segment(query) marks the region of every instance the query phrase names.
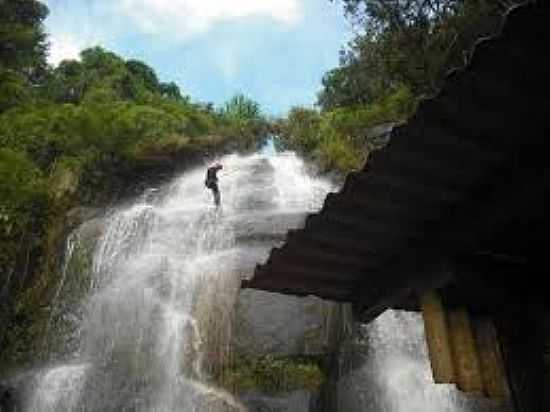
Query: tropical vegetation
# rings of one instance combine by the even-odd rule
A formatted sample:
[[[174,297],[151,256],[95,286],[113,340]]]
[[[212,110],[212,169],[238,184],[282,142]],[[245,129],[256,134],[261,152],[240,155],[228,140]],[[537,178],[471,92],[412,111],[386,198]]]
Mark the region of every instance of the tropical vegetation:
[[[311,155],[326,170],[338,170],[344,172],[361,166],[369,150],[378,147],[375,137],[368,131],[374,126],[389,122],[400,123],[413,113],[419,100],[436,94],[442,85],[446,74],[450,69],[460,67],[467,63],[476,40],[493,34],[500,28],[503,14],[519,0],[342,0],[346,15],[355,28],[355,36],[341,52],[339,67],[328,71],[323,78],[316,108],[295,108],[279,124],[282,144]]]
[[[214,154],[227,146],[245,149],[253,147],[266,131],[265,122],[257,103],[242,95],[236,96],[218,111],[210,104],[196,103],[183,93],[175,83],[161,81],[152,68],[142,61],[131,59],[127,60],[101,47],[94,47],[81,51],[79,60],[65,60],[55,67],[47,64],[48,38],[44,31],[43,22],[49,12],[47,6],[36,0],[0,1],[0,329],[7,331],[6,319],[15,319],[21,334],[0,332],[0,347],[16,347],[12,341],[25,334],[29,337],[31,318],[42,315],[35,310],[51,291],[51,280],[40,282],[56,271],[54,256],[64,229],[63,219],[68,209],[76,206],[93,205],[114,199],[108,194],[124,189],[135,177],[136,171],[155,163],[200,157],[204,153]],[[16,305],[13,301],[34,300],[34,305]],[[19,354],[11,352],[11,360],[16,360]]]

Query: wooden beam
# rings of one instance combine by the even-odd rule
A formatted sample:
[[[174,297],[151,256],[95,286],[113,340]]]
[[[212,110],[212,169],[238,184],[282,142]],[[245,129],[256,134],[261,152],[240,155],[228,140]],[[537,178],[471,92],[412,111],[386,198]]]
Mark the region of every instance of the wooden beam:
[[[487,317],[474,320],[474,327],[483,381],[484,392],[486,396],[499,402],[503,402],[509,399],[509,392],[501,353],[494,324],[490,318]]]
[[[448,314],[448,318],[453,358],[456,374],[456,383],[458,388],[464,392],[482,395],[484,391],[483,382],[480,363],[469,314],[465,308],[449,310]]]
[[[432,291],[425,294],[421,299],[421,308],[424,321],[426,339],[434,382],[440,384],[446,384],[455,383],[456,379],[451,345],[445,311],[442,304],[441,300],[436,292]]]

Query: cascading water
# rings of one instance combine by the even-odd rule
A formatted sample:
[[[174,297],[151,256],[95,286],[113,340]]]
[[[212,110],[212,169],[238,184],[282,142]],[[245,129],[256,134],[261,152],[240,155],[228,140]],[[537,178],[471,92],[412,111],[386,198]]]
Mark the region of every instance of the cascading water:
[[[292,153],[264,154],[241,157],[233,155],[223,158],[224,171],[220,176],[222,207],[217,210],[212,204],[211,194],[203,186],[204,170],[189,171],[164,188],[148,190],[135,204],[113,210],[98,229],[93,224],[86,231],[101,231],[99,238],[93,242],[94,254],[86,273],[81,273],[80,244],[86,237],[83,227],[68,238],[65,262],[52,306],[54,315],[48,325],[50,338],[60,334],[71,335],[63,339],[55,339],[55,361],[34,374],[24,407],[27,412],[99,411],[220,412],[245,411],[239,401],[213,383],[213,372],[227,360],[232,320],[231,313],[236,300],[242,276],[250,275],[255,264],[266,259],[270,249],[291,228],[302,224],[307,212],[318,210],[327,192],[334,189],[329,182],[308,177],[302,161]],[[362,326],[352,345],[352,361],[347,362],[345,350],[340,359],[351,366],[340,373],[336,411],[403,412],[501,412],[509,409],[481,401],[472,400],[449,386],[432,384],[421,319],[417,314],[388,311],[370,325]],[[285,403],[281,410],[291,412],[307,412],[308,405]],[[57,316],[73,326],[59,328]],[[74,278],[78,278],[85,286],[74,287]],[[80,260],[76,270],[71,266],[74,259]]]
[[[224,172],[219,173],[223,207],[216,209],[212,204],[211,194],[203,187],[204,170],[189,171],[163,190],[148,193],[134,204],[113,211],[105,222],[103,232],[96,245],[88,280],[88,289],[80,305],[72,339],[77,342],[61,361],[37,373],[25,406],[26,411],[239,411],[245,409],[232,396],[211,383],[209,371],[218,363],[222,364],[229,340],[232,310],[240,285],[241,275],[250,273],[254,263],[265,259],[277,233],[282,234],[292,225],[299,225],[307,212],[318,208],[331,186],[328,182],[308,178],[303,163],[293,153],[270,155],[263,154],[241,157],[233,155],[223,158]],[[62,280],[55,298],[61,301],[68,267],[64,267]],[[76,235],[68,242],[67,259],[72,257]]]
[[[342,362],[338,392],[338,411],[357,412],[369,411],[376,412],[511,412],[511,405],[474,397],[461,392],[453,385],[437,385],[433,383],[432,373],[429,362],[422,318],[420,314],[401,311],[388,310],[369,325],[358,325],[358,329],[354,334],[354,339],[348,342],[348,346],[341,358]]]

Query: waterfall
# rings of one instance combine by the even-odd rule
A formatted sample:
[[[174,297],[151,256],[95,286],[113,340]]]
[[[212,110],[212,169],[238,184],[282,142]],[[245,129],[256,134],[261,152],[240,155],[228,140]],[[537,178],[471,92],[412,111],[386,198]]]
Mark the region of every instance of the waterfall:
[[[287,229],[303,225],[306,214],[319,209],[326,194],[335,189],[329,182],[309,177],[302,160],[292,153],[277,153],[269,151],[248,156],[229,155],[219,160],[225,166],[219,177],[223,206],[215,208],[210,192],[204,188],[204,169],[190,170],[164,187],[149,189],[133,203],[111,210],[99,225],[90,224],[68,238],[62,272],[52,305],[56,315],[50,318],[48,336],[55,338],[50,351],[56,354],[48,365],[32,373],[31,386],[26,392],[24,410],[28,412],[110,411],[201,412],[234,412],[246,410],[239,400],[216,385],[215,374],[231,357],[229,345],[232,331],[232,312],[243,276],[250,276],[256,263],[265,261],[272,246],[282,242]],[[502,412],[510,409],[468,397],[449,385],[433,385],[425,344],[421,315],[388,310],[370,325],[360,325],[352,340],[344,343],[340,359],[343,365],[337,384],[337,406],[328,410],[352,412]],[[308,401],[297,392],[284,399],[273,397],[273,404],[288,412],[308,412]],[[89,264],[82,264],[82,242],[96,232]],[[75,269],[70,262],[80,259]]]
[[[338,410],[353,412],[371,411],[376,412],[511,412],[511,405],[476,397],[461,392],[454,385],[434,384],[428,357],[423,321],[421,314],[392,310],[388,310],[369,325],[357,325],[358,329],[341,357],[341,376],[338,386]]]
[[[67,348],[60,359],[36,372],[26,400],[25,410],[45,412],[76,411],[241,411],[245,409],[233,396],[216,386],[211,372],[222,366],[227,357],[231,325],[231,312],[239,291],[241,276],[250,276],[255,264],[267,258],[269,250],[288,229],[302,224],[306,214],[319,208],[326,194],[332,187],[328,182],[308,177],[302,161],[293,153],[259,154],[244,157],[232,155],[220,159],[225,168],[219,175],[223,206],[214,208],[210,192],[204,188],[204,169],[190,170],[165,187],[150,190],[132,204],[112,210],[104,220],[101,236],[95,244],[92,261],[86,275],[87,289],[72,316],[75,326],[71,340],[77,343]],[[67,269],[66,263],[56,295],[56,308],[65,297],[64,286],[75,274]],[[67,243],[66,262],[70,260],[80,236],[73,235]],[[56,335],[54,321],[49,335]]]

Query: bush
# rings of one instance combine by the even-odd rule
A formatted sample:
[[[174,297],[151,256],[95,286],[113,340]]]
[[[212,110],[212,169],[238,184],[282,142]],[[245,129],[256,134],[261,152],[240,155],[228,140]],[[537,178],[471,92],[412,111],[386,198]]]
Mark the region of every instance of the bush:
[[[5,210],[21,208],[36,200],[44,200],[46,195],[45,183],[41,172],[24,153],[4,148],[0,148],[0,199],[2,199],[1,207]]]
[[[366,156],[369,145],[368,129],[383,123],[392,122],[400,122],[407,118],[415,109],[415,101],[409,90],[402,87],[378,103],[369,105],[341,108],[325,112],[319,112],[315,110],[297,107],[291,110],[287,118],[281,122],[281,136],[286,147],[294,149],[317,160],[321,167],[326,170],[336,170],[344,172],[360,167],[363,160]]]
[[[4,282],[3,275],[7,276],[14,267],[15,262],[20,252],[21,240],[31,231],[40,232],[45,216],[48,210],[48,199],[45,181],[41,172],[24,153],[3,148],[0,151],[0,275],[0,279]]]

